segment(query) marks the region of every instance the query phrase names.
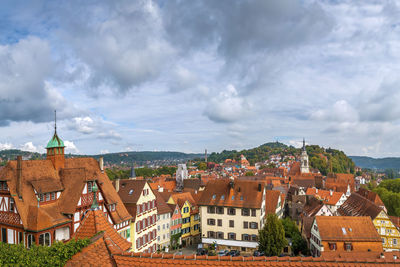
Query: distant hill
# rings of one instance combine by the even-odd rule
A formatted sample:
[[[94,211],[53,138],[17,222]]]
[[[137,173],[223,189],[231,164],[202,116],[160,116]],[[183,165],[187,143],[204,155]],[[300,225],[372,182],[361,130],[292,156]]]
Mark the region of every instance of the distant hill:
[[[82,155],[66,154],[66,157],[93,157],[97,159],[101,156],[103,156],[106,163],[113,164],[130,164],[134,163],[139,164],[144,164],[157,163],[160,165],[162,165],[204,157],[204,154],[197,154],[177,152],[162,151],[158,152],[150,151],[141,151],[139,152],[127,152],[111,153],[95,155]],[[43,159],[47,156],[45,154],[23,151],[14,149],[12,150],[6,150],[0,151],[0,158],[7,160],[14,160],[18,155],[22,155],[24,159]]]
[[[354,162],[357,166],[362,168],[377,169],[381,170],[390,169],[400,169],[400,158],[395,157],[381,158],[376,158],[361,156],[349,156]]]
[[[236,160],[240,160],[240,156],[243,155],[248,159],[251,164],[258,162],[262,162],[268,159],[270,155],[279,154],[282,156],[288,155],[299,156],[301,152],[301,148],[296,148],[292,146],[288,146],[282,143],[276,142],[269,142],[271,143],[266,143],[255,148],[238,151],[234,150],[225,150],[220,153],[212,153],[209,157],[209,161],[213,161],[219,163],[229,158]],[[327,148],[326,149],[317,145],[307,145],[306,149],[309,156],[311,167],[319,169],[321,173],[325,175],[331,171],[337,173],[354,173],[354,162],[341,151],[335,149]]]

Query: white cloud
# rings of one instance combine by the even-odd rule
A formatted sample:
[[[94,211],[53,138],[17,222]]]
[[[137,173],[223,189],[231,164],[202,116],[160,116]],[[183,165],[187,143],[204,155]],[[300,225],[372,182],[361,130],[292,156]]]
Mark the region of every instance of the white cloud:
[[[77,131],[84,134],[89,134],[94,132],[96,128],[96,124],[94,120],[91,117],[87,116],[85,117],[79,117],[73,118],[71,122],[69,124],[69,128]]]
[[[23,151],[36,152],[42,153],[44,152],[44,148],[39,150],[32,142],[28,142],[26,143],[22,145],[21,145],[20,149]]]
[[[10,143],[0,143],[0,151],[3,150],[7,150],[12,149],[15,147]]]
[[[109,150],[105,149],[103,150],[102,151],[101,149],[100,154],[106,154],[110,153]]]
[[[71,153],[78,154],[80,153],[78,149],[75,145],[73,141],[64,140],[66,141],[64,141],[65,147],[65,153]]]
[[[219,122],[226,123],[237,121],[246,116],[250,108],[250,104],[243,98],[239,96],[237,91],[235,87],[231,84],[226,87],[226,89],[220,92],[217,96],[211,99],[205,111],[205,115],[211,120],[215,122]]]

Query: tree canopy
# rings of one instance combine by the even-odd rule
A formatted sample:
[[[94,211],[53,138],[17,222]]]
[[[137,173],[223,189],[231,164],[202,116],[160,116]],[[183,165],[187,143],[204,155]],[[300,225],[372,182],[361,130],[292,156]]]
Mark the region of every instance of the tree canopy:
[[[264,251],[266,256],[279,256],[282,252],[283,248],[287,245],[287,241],[285,237],[285,232],[282,223],[275,214],[268,214],[267,216],[266,223],[263,228],[259,232],[259,251]]]
[[[299,230],[294,221],[289,218],[286,218],[281,220],[285,231],[285,237],[293,239],[292,240],[292,252],[296,255],[300,253],[300,252],[304,255],[308,255],[308,250],[307,243],[303,238]]]
[[[380,183],[378,187],[374,188],[373,191],[378,194],[381,199],[384,203],[387,209],[389,215],[394,216],[400,216],[400,179],[396,179],[392,180],[384,180]]]

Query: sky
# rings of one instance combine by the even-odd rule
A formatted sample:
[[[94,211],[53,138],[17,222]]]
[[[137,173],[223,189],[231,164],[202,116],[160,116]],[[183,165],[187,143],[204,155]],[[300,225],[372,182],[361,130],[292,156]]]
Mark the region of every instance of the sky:
[[[312,1],[308,0],[250,1],[221,0],[185,1],[172,0],[146,1],[79,1],[3,0],[0,12],[0,150],[15,148],[31,151],[43,152],[54,131],[54,110],[57,110],[57,132],[64,141],[67,153],[93,154],[124,151],[169,151],[196,152],[252,148],[267,142],[278,141],[299,147],[304,136],[307,143],[343,150],[346,154],[379,157],[400,156],[400,3],[395,1]]]

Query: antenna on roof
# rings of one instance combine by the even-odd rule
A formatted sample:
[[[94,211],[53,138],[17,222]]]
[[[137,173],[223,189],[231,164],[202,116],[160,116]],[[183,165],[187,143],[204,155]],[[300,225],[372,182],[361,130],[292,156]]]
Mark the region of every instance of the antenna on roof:
[[[56,124],[56,110],[54,110],[55,118],[55,134],[56,132],[57,127]]]

